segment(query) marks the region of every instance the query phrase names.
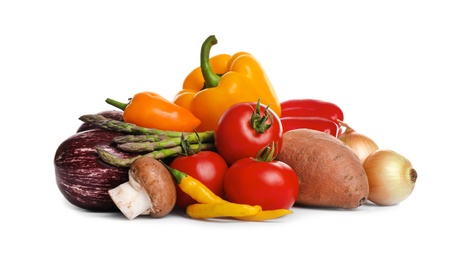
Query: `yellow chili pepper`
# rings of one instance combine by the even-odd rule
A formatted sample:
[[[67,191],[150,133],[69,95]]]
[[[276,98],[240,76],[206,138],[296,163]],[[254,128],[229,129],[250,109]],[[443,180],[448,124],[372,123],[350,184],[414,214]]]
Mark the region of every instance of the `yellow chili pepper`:
[[[123,110],[123,121],[129,123],[135,124],[142,127],[153,128],[164,130],[187,132],[191,132],[195,131],[196,127],[200,125],[201,121],[196,117],[187,109],[167,100],[157,93],[149,92],[142,92],[134,95],[128,104],[122,103],[109,98],[105,99],[107,103]]]
[[[258,212],[257,214],[248,216],[236,217],[236,219],[248,221],[262,221],[274,219],[282,217],[286,215],[294,213],[290,210],[286,209],[276,209],[274,210],[263,210]]]
[[[192,218],[203,219],[207,218],[228,217],[244,217],[254,215],[261,211],[261,206],[253,206],[245,204],[240,204],[228,202],[223,202],[221,203],[217,203],[205,204],[197,203],[189,205],[186,209],[186,213]]]
[[[292,213],[292,211],[287,209],[280,209],[263,211],[259,205],[252,206],[252,205],[233,203],[225,200],[218,196],[198,180],[187,174],[170,167],[168,165],[161,161],[164,166],[169,170],[180,189],[199,203],[189,205],[186,209],[186,213],[192,218],[205,219],[203,218],[233,217],[237,219],[249,221],[260,221],[278,218]]]
[[[267,75],[253,55],[245,52],[238,52],[232,56],[225,54],[217,55],[209,60],[209,54],[211,47],[217,43],[217,39],[212,35],[207,38],[203,44],[201,50],[201,54],[200,67],[196,68],[188,75],[183,84],[183,89],[176,94],[173,101],[177,104],[191,111],[195,116],[201,120],[201,124],[197,127],[197,131],[202,131],[215,130],[220,117],[226,109],[235,104],[241,102],[256,102],[260,99],[263,104],[268,105],[279,116],[281,116],[281,109],[279,100],[273,87]]]
[[[181,189],[181,190],[187,194],[195,200],[200,203],[206,204],[223,203],[228,202],[217,195],[201,182],[193,177],[185,173],[170,167],[162,162],[162,163],[170,172],[174,178],[177,184]]]

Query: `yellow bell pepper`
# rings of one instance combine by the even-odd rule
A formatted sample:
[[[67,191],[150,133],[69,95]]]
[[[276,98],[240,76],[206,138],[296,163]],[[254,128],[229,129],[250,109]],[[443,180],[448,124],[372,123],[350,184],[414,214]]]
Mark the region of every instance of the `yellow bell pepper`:
[[[272,85],[267,75],[253,55],[245,52],[239,52],[231,56],[226,54],[220,54],[209,59],[209,53],[212,46],[218,43],[214,35],[210,35],[204,42],[201,49],[200,67],[193,70],[186,78],[183,84],[183,88],[175,96],[173,102],[178,105],[190,110],[202,123],[195,130],[200,131],[216,130],[219,119],[227,108],[235,104],[241,102],[257,102],[259,99],[262,104],[268,105],[280,118],[281,114],[281,109],[280,102]]]

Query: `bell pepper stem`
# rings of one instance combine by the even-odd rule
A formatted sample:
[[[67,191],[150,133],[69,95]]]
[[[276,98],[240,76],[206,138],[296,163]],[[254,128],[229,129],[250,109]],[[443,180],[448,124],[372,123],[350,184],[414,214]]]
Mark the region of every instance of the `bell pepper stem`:
[[[108,98],[104,101],[109,104],[124,111],[126,108],[128,104],[129,103],[124,103]]]
[[[211,47],[216,44],[217,44],[217,40],[215,36],[211,34],[204,42],[201,49],[200,66],[205,83],[205,88],[210,88],[217,87],[220,81],[221,77],[214,72],[211,66],[209,56]]]

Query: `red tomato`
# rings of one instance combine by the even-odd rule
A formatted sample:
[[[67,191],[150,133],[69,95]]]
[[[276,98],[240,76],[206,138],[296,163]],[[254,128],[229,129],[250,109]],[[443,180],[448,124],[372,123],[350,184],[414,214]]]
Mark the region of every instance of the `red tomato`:
[[[215,130],[214,139],[215,145],[218,152],[227,162],[230,165],[239,159],[250,157],[256,157],[257,153],[272,142],[277,143],[277,149],[276,156],[282,145],[282,135],[283,131],[281,122],[277,114],[270,109],[266,105],[254,102],[241,102],[229,107],[222,115]],[[256,118],[253,121],[258,122],[265,128],[268,124],[270,127],[261,131],[257,130],[261,127],[256,126],[252,123],[252,117]]]
[[[217,195],[223,198],[225,197],[224,188],[224,179],[228,166],[224,159],[216,152],[208,151],[201,151],[195,154],[179,156],[172,160],[169,166],[193,177],[201,182]],[[177,193],[177,198],[176,205],[183,209],[192,204],[197,202],[184,192],[176,185]]]
[[[290,166],[283,162],[275,160],[271,161],[258,161],[252,158],[243,158],[230,166],[226,173],[224,183],[226,198],[232,202],[253,205],[260,205],[263,210],[283,209],[288,209],[293,206],[297,197],[299,189],[299,183],[298,178],[295,172]]]

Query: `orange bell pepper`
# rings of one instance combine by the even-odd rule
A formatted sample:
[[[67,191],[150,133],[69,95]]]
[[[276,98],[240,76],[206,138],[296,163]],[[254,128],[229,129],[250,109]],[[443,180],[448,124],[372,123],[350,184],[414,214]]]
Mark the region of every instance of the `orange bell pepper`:
[[[239,52],[231,56],[227,54],[220,54],[209,59],[210,48],[218,42],[214,35],[208,37],[202,45],[201,52],[200,66],[192,71],[186,78],[183,83],[183,88],[175,96],[173,102],[191,111],[195,116],[201,120],[201,124],[197,127],[197,131],[207,131],[216,129],[219,119],[226,109],[235,104],[241,102],[260,102],[269,106],[279,116],[281,116],[281,111],[280,102],[272,85],[267,75],[253,55],[245,52]]]
[[[201,121],[185,108],[178,105],[167,100],[160,95],[152,92],[142,92],[134,95],[128,104],[122,103],[109,98],[107,98],[105,102],[123,110],[123,121],[143,127],[160,129],[161,130],[167,130],[185,132],[193,132],[200,125]]]

